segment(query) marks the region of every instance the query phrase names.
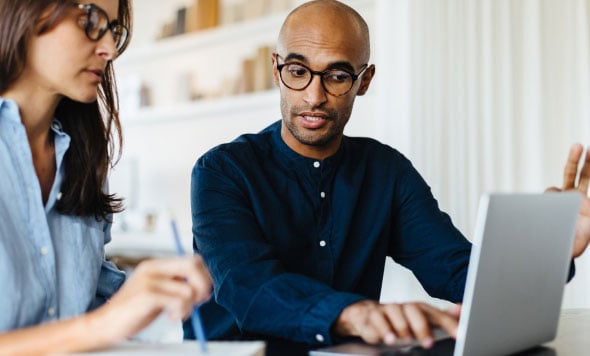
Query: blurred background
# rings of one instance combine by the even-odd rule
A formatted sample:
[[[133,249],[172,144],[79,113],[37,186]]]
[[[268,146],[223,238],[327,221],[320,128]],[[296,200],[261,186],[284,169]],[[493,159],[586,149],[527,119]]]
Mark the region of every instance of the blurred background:
[[[367,95],[358,98],[345,134],[353,136],[369,136],[380,140],[405,153],[429,183],[441,206],[468,238],[472,236],[480,194],[487,192],[539,192],[552,185],[561,186],[563,165],[572,142],[590,145],[590,0],[344,0],[362,14],[371,27],[372,61],[376,66],[376,76]],[[174,252],[169,220],[176,218],[185,248],[191,249],[190,174],[196,159],[210,148],[247,132],[257,132],[280,118],[279,93],[272,83],[270,58],[280,26],[289,10],[305,1],[295,0],[135,0],[133,41],[127,51],[115,62],[119,86],[125,143],[122,158],[112,173],[111,190],[125,197],[127,210],[116,217],[112,241],[106,252],[121,265],[132,268],[134,261],[149,256],[170,255]],[[388,261],[382,301],[427,300],[444,306],[443,302],[431,300],[408,271]],[[563,307],[590,307],[590,250],[577,261],[577,276],[567,287]]]

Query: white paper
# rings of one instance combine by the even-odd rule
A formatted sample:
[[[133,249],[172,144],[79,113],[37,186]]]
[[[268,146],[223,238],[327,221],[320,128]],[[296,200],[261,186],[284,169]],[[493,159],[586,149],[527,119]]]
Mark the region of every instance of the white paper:
[[[207,342],[207,353],[202,353],[198,342],[192,341],[188,341],[181,343],[157,344],[132,341],[122,342],[107,349],[91,352],[75,354],[74,355],[86,356],[90,355],[111,356],[139,356],[186,355],[197,356],[201,355],[214,356],[264,356],[265,350],[265,343],[262,341],[213,341]]]

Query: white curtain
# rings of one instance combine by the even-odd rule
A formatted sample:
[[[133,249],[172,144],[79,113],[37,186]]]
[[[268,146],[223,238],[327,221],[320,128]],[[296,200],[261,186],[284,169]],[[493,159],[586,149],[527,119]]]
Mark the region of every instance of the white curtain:
[[[551,185],[561,185],[562,168],[570,145],[576,141],[590,145],[590,0],[376,0],[373,60],[377,67],[375,82],[377,129],[377,138],[397,148],[409,157],[431,186],[443,209],[447,211],[466,236],[471,236],[480,193],[489,191],[509,191],[530,192],[541,191]],[[590,307],[590,251],[577,261],[578,272],[574,281],[567,286],[564,307]],[[423,295],[412,281],[410,290],[401,288],[411,278],[398,269],[386,276],[384,299],[423,299]]]

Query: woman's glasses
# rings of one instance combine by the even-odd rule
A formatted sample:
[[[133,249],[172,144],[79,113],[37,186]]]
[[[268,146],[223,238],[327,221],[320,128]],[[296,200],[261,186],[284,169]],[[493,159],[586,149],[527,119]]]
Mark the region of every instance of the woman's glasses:
[[[129,31],[128,28],[121,24],[116,20],[110,21],[107,13],[101,8],[94,4],[75,4],[77,8],[86,12],[86,15],[81,23],[88,38],[93,41],[98,41],[110,30],[116,46],[118,54],[120,54],[127,44]]]

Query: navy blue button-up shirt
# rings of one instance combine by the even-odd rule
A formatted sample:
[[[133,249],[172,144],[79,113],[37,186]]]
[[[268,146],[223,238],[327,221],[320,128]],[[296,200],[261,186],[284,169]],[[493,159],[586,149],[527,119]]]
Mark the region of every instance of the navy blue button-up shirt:
[[[393,148],[368,138],[344,137],[339,151],[333,156],[321,161],[304,157],[291,150],[280,137],[281,122],[276,122],[258,134],[248,134],[212,149],[197,161],[192,174],[192,211],[195,252],[202,253],[214,279],[214,298],[201,307],[207,334],[212,339],[249,337],[270,338],[277,337],[310,344],[332,344],[331,326],[345,307],[362,299],[379,300],[386,256],[412,270],[430,295],[458,302],[463,294],[471,245],[453,225],[448,215],[440,211],[429,187],[407,159]],[[192,337],[192,330],[185,324],[185,337]]]

